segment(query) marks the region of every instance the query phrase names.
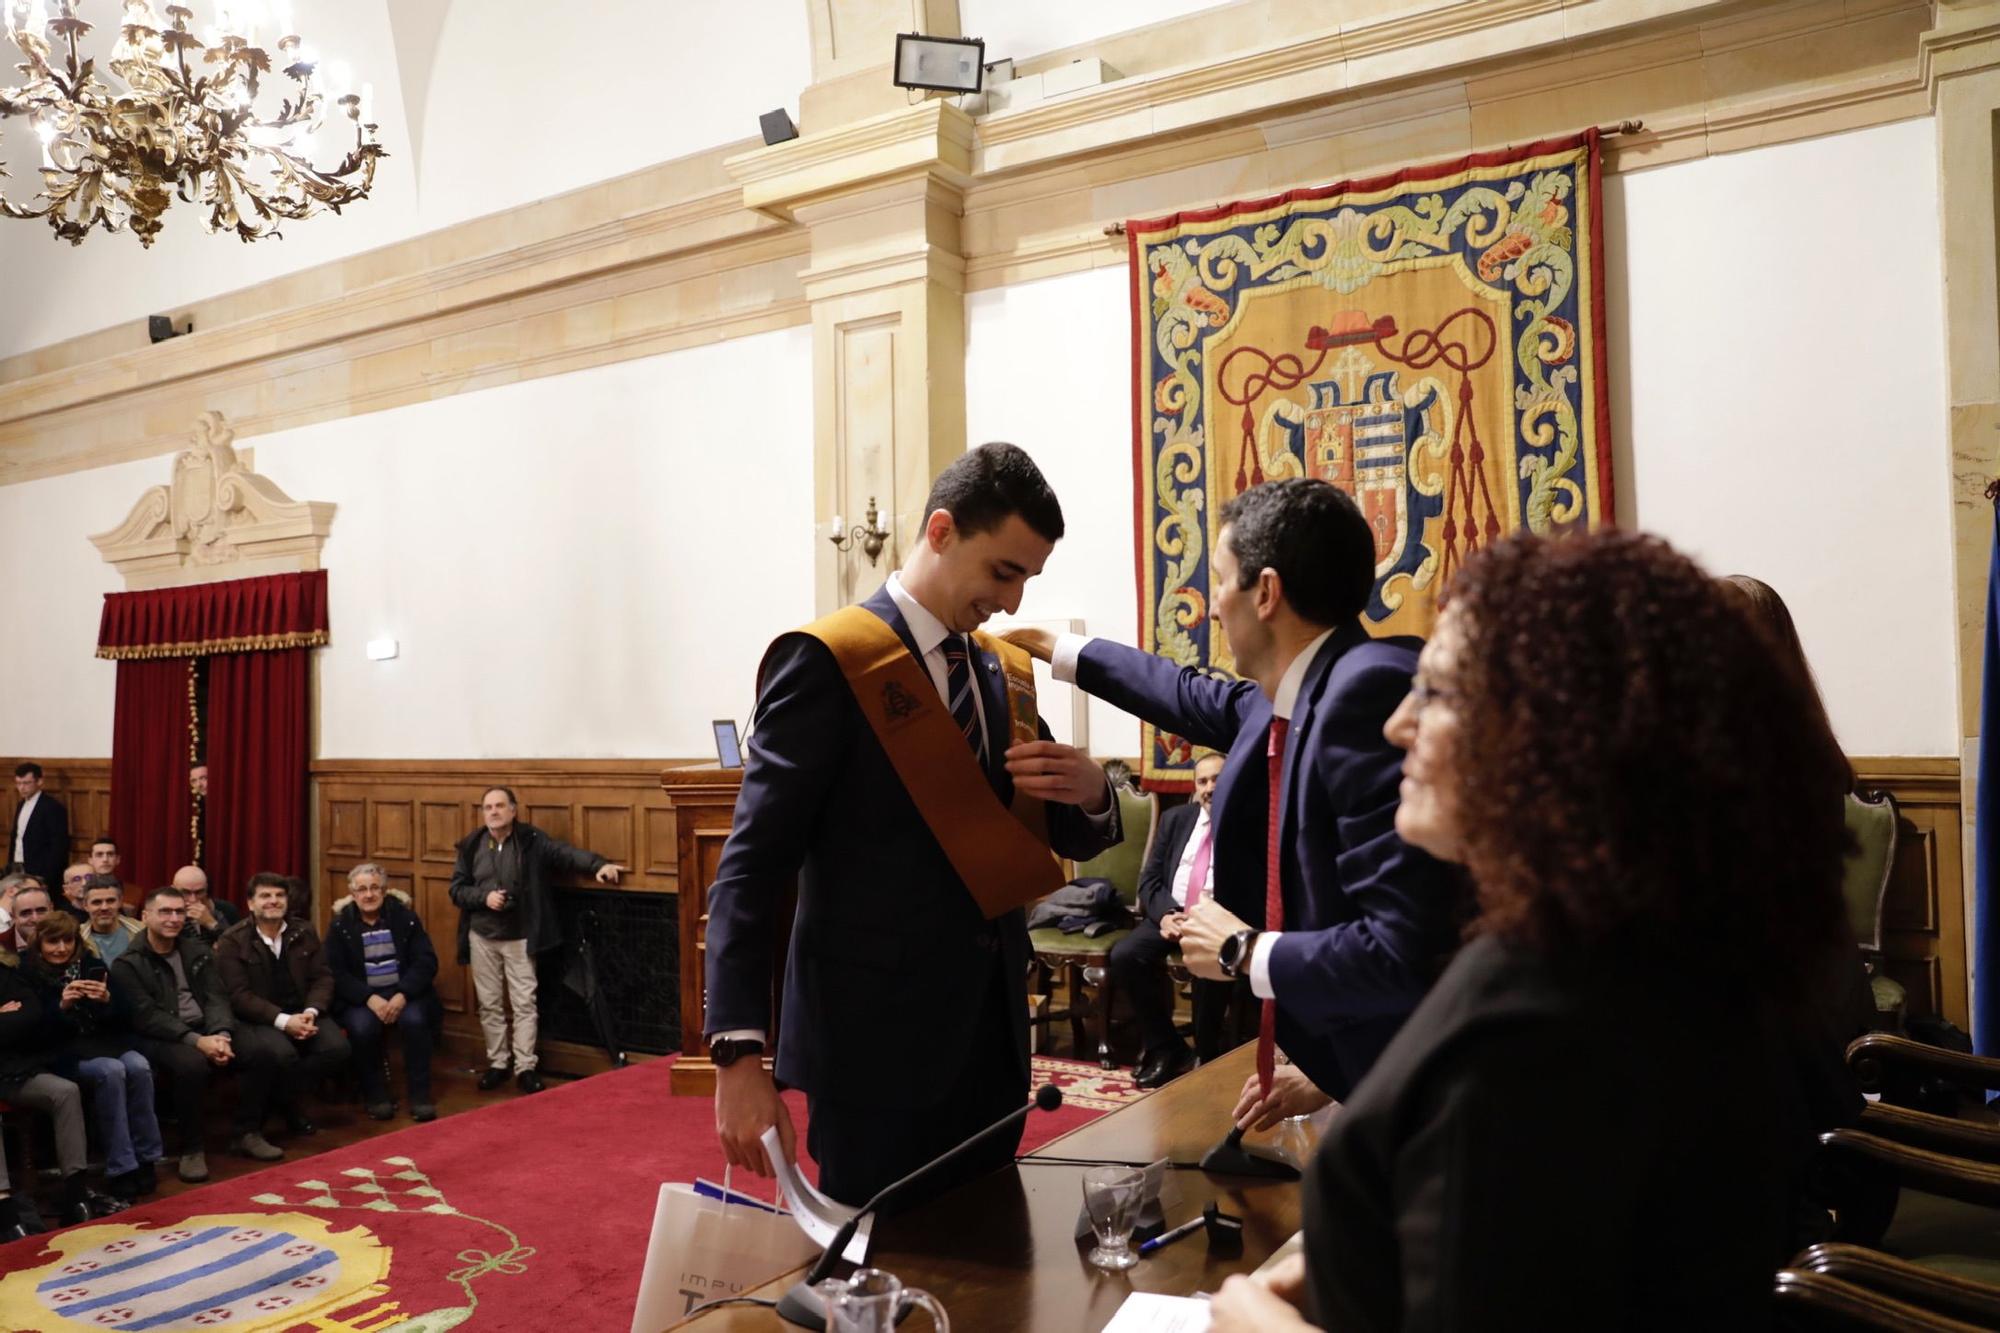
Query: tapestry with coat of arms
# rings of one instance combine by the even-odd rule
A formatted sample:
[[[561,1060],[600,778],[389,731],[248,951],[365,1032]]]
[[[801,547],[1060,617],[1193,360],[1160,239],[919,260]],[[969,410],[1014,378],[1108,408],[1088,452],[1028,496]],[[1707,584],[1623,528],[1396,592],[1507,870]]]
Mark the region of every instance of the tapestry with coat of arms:
[[[1517,528],[1549,534],[1609,525],[1612,507],[1604,331],[1598,131],[1361,181],[1128,224],[1134,320],[1135,510],[1142,646],[1179,664],[1230,673],[1234,656],[1211,610],[1212,552],[1224,502],[1264,481],[1303,476],[1325,479],[1352,494],[1375,536],[1376,582],[1363,622],[1372,635],[1429,635],[1450,576],[1474,552]],[[1185,740],[1146,725],[1141,776],[1152,790],[1187,790],[1196,753]]]

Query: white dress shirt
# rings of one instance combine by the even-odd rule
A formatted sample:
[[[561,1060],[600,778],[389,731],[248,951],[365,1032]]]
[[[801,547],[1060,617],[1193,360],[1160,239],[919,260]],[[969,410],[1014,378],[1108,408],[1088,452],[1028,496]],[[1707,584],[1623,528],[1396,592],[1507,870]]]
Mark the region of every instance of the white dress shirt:
[[[13,846],[12,861],[18,863],[25,863],[25,833],[33,811],[39,800],[42,793],[38,790],[23,803],[18,812]]]
[[[1281,678],[1272,703],[1272,715],[1290,720],[1308,668],[1333,631],[1329,628],[1307,644],[1292,661]],[[1267,931],[1259,932],[1247,969],[1253,992],[1260,999],[1274,999],[1269,974],[1270,954],[1281,932]],[[1052,653],[1051,669],[1055,680],[1074,684],[1079,655],[1091,640],[1091,636],[1065,634],[1060,636]],[[1272,792],[1272,798],[1276,800],[1280,793]]]
[[[1194,862],[1204,840],[1210,834],[1210,811],[1207,806],[1201,806],[1194,826],[1183,849],[1170,886],[1171,896],[1178,907],[1185,908],[1188,903]],[[1206,897],[1212,892],[1213,872],[1213,859],[1211,851],[1211,862],[1205,873],[1201,896]]]
[[[284,937],[285,931],[282,927],[276,937],[265,934],[259,927],[254,932],[258,938],[272,953],[275,960],[282,961]],[[273,1026],[283,1032],[294,1015],[287,1014],[280,1012],[273,1021]],[[308,1007],[301,1012],[316,1017],[318,1012],[316,1008]]]

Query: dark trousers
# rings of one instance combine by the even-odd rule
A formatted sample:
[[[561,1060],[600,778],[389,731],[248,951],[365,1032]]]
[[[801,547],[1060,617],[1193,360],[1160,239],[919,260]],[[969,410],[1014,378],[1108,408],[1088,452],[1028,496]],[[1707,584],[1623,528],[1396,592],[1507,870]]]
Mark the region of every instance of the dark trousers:
[[[238,1062],[243,1065],[244,1082],[235,1117],[235,1132],[261,1132],[274,1093],[280,1106],[295,1107],[300,1095],[351,1058],[351,1048],[346,1035],[330,1016],[322,1016],[316,1034],[300,1042],[269,1025],[245,1025],[235,1034],[234,1047]]]
[[[1130,934],[1112,946],[1106,963],[1119,991],[1129,998],[1140,1028],[1145,1057],[1183,1045],[1173,1022],[1173,993],[1168,980],[1167,963],[1177,946],[1163,938],[1156,922],[1143,918]],[[1193,983],[1193,1008],[1196,1053],[1203,1062],[1216,1058],[1226,1047],[1225,1027],[1232,993],[1240,986],[1249,1000],[1247,983],[1196,979]]]
[[[402,1043],[408,1095],[411,1103],[431,1103],[431,1075],[436,997],[427,995],[408,1001],[396,1021],[396,1029]],[[337,1017],[349,1036],[365,1101],[372,1103],[390,1101],[383,1050],[386,1031],[380,1019],[366,1006],[342,1007]]]
[[[163,1075],[170,1091],[181,1152],[201,1151],[206,1120],[205,1105],[211,1078],[219,1072],[197,1048],[183,1043],[171,1043],[137,1036],[132,1043],[151,1064],[157,1076]],[[254,1100],[260,1107],[268,1100],[271,1066],[266,1062],[246,1061],[240,1037],[233,1035],[232,1044],[237,1056],[228,1067],[239,1075],[239,1123],[242,1103]]]
[[[844,1106],[823,1096],[810,1098],[807,1147],[820,1168],[819,1189],[837,1201],[857,1207],[882,1189],[1025,1104],[1028,1092],[1011,1023],[1025,1021],[1025,976],[1006,984],[996,955],[992,984],[988,986],[970,1051],[952,1087],[940,1099],[918,1108]],[[888,1204],[886,1211],[897,1212],[1011,1162],[1021,1140],[1021,1128],[1000,1135]],[[912,1063],[912,1079],[923,1079],[922,1062]],[[881,1040],[881,1034],[856,1034],[855,1040]]]

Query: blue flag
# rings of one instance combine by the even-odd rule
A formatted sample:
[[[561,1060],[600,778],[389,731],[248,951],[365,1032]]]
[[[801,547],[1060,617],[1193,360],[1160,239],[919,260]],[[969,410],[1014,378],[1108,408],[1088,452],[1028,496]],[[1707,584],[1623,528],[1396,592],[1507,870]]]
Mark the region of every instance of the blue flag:
[[[1995,543],[1990,560],[1982,680],[1975,817],[1975,925],[1972,1020],[1975,1051],[1986,1056],[2000,1054],[2000,504],[1995,507]]]

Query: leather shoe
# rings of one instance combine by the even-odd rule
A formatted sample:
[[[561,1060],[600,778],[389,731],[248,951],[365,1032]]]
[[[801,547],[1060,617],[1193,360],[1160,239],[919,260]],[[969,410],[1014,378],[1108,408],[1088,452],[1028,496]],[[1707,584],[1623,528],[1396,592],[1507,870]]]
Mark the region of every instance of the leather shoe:
[[[492,1091],[507,1081],[510,1076],[510,1072],[507,1068],[497,1067],[490,1067],[479,1076],[476,1086],[481,1092]]]
[[[522,1071],[519,1075],[517,1082],[522,1091],[526,1093],[536,1093],[544,1090],[545,1084],[537,1071],[532,1069]]]
[[[1151,1058],[1136,1071],[1133,1080],[1136,1086],[1149,1089],[1156,1088],[1195,1069],[1197,1062],[1193,1052],[1183,1045],[1168,1049]]]
[[[296,1110],[287,1110],[285,1114],[288,1130],[292,1136],[310,1136],[318,1133],[318,1127],[304,1112]]]
[[[368,1103],[365,1109],[367,1114],[370,1118],[380,1121],[385,1121],[393,1118],[395,1113],[395,1106],[393,1102],[385,1101]]]
[[[435,1105],[427,1102],[416,1102],[411,1107],[411,1115],[414,1120],[421,1123],[435,1120],[437,1116],[437,1109]]]
[[[106,1176],[105,1181],[106,1192],[115,1197],[129,1202],[139,1197],[141,1192],[138,1169],[130,1171]]]
[[[140,1163],[135,1173],[137,1193],[142,1197],[155,1193],[158,1188],[157,1168],[155,1162],[148,1161]]]

